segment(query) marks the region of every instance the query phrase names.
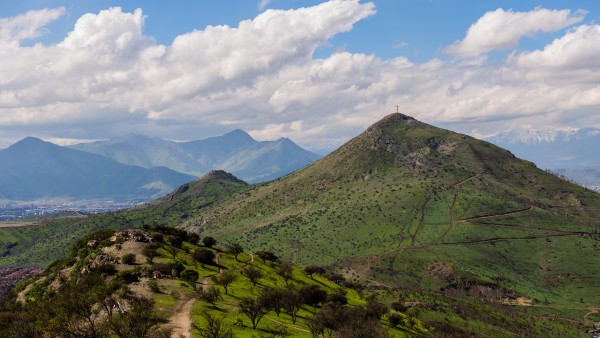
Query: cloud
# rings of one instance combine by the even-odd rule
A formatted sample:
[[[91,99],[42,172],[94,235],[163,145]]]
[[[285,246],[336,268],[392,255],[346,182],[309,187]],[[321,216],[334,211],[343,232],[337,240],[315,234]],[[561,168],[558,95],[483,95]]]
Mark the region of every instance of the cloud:
[[[600,126],[600,61],[593,57],[599,54],[600,26],[593,24],[574,27],[542,49],[514,52],[504,60],[491,63],[482,58],[463,61],[434,59],[418,64],[404,57],[385,59],[376,56],[342,51],[323,58],[314,58],[313,52],[337,34],[351,30],[355,23],[376,13],[373,4],[334,0],[316,6],[291,10],[267,10],[253,19],[240,22],[238,26],[211,26],[180,35],[169,45],[162,45],[143,33],[145,17],[140,9],[130,13],[114,8],[80,17],[71,32],[59,44],[24,47],[10,42],[0,50],[0,127],[4,132],[0,140],[32,135],[48,139],[101,139],[132,132],[181,140],[197,139],[241,128],[262,139],[288,137],[312,149],[332,148],[354,136],[399,105],[400,111],[430,123],[473,134],[486,135],[528,124],[538,128]]]
[[[545,69],[551,68],[556,71],[561,70],[575,71],[579,69],[589,70],[590,69],[600,69],[600,30],[600,26],[596,25],[581,25],[563,36],[555,40],[543,49],[519,54],[514,58],[519,66],[530,69],[538,68]]]
[[[504,50],[516,47],[522,36],[532,37],[539,32],[554,32],[581,21],[587,12],[579,10],[572,15],[570,10],[551,10],[538,7],[532,11],[526,12],[514,12],[510,10],[506,11],[501,8],[484,14],[478,21],[470,26],[464,39],[456,42],[444,50],[446,53],[461,57],[473,57],[494,50]]]
[[[23,40],[33,39],[42,36],[45,32],[41,29],[49,23],[56,20],[63,15],[65,11],[65,7],[60,7],[60,8],[29,11],[24,14],[8,18],[0,18],[0,44],[11,43],[18,43]]]
[[[263,9],[272,2],[270,1],[272,0],[260,0],[258,4],[258,8],[262,10]]]

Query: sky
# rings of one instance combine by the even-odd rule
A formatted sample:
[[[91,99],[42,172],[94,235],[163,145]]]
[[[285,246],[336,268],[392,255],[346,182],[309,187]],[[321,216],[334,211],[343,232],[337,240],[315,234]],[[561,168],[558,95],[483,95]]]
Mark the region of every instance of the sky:
[[[30,135],[63,145],[135,134],[149,135],[172,140],[194,140],[219,135],[240,127],[260,141],[288,137],[307,149],[322,152],[334,149],[386,115],[398,111],[428,123],[481,138],[513,130],[571,130],[600,125],[600,1],[461,0],[343,0],[320,1],[280,0],[180,1],[40,0],[0,1],[0,149]]]

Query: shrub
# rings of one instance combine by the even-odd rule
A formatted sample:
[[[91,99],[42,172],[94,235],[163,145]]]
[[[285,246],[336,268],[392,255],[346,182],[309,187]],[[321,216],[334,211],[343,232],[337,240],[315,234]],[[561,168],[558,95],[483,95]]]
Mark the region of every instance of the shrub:
[[[130,265],[134,264],[136,259],[136,255],[133,253],[126,253],[128,254],[124,254],[121,258],[121,262],[124,264]]]
[[[211,250],[203,248],[202,248],[195,250],[192,256],[195,260],[203,264],[214,264],[215,254]]]
[[[209,236],[205,236],[202,240],[204,246],[209,247],[207,248],[211,248],[218,242],[214,238]]]

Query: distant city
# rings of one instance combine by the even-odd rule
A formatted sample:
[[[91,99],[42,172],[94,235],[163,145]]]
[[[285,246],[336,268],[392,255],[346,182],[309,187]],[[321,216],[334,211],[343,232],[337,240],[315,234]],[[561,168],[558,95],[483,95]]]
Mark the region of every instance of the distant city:
[[[93,214],[116,211],[129,208],[138,205],[146,203],[151,199],[133,199],[120,201],[112,200],[91,200],[69,201],[58,201],[52,200],[48,201],[26,202],[0,202],[0,221],[10,221],[19,220],[27,218],[37,217],[57,214],[65,212],[74,212],[84,214]]]

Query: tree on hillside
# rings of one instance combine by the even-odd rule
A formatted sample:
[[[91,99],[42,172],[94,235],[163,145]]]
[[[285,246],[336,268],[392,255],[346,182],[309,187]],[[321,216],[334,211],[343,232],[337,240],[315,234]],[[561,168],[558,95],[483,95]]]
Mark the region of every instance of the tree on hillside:
[[[192,256],[196,261],[201,263],[202,264],[214,264],[215,254],[211,250],[204,248],[198,248],[200,249],[196,249],[193,253]]]
[[[125,253],[121,258],[121,263],[125,264],[130,265],[134,264],[136,259],[136,255],[133,253]]]
[[[283,295],[282,303],[284,311],[291,317],[293,323],[296,324],[297,315],[303,303],[302,298],[299,293],[298,290],[290,288],[285,291]]]
[[[177,247],[173,246],[168,246],[164,249],[166,249],[166,251],[170,253],[175,261],[177,260],[177,255],[178,251]]]
[[[283,302],[285,295],[285,289],[279,288],[265,288],[261,294],[261,301],[267,309],[275,312],[278,317],[283,307]]]
[[[248,297],[243,297],[238,305],[241,312],[247,316],[251,321],[255,330],[259,322],[262,318],[268,311],[266,307],[257,299]]]
[[[198,296],[201,300],[213,305],[214,308],[217,309],[216,305],[219,300],[223,300],[220,292],[216,287],[211,285],[206,290],[200,289],[198,293]]]
[[[318,304],[325,301],[327,297],[327,292],[316,285],[308,285],[302,287],[299,291],[300,296],[302,299],[303,303],[314,307]]]
[[[248,267],[243,270],[243,274],[247,277],[252,281],[253,285],[256,285],[259,279],[263,278],[263,273],[259,270],[251,266],[249,267]]]
[[[194,290],[196,289],[196,283],[199,278],[199,273],[195,270],[191,270],[185,269],[187,270],[182,271],[180,275],[180,278],[187,282],[191,285]]]
[[[224,287],[225,293],[226,294],[228,294],[228,286],[236,280],[236,276],[233,272],[229,271],[226,271],[216,276],[212,277],[213,282],[214,282],[219,285]]]
[[[238,255],[244,252],[244,250],[242,246],[238,243],[232,243],[227,246],[227,251],[233,255],[236,261],[238,260]]]
[[[369,317],[374,318],[378,320],[384,315],[389,312],[389,307],[384,303],[374,298],[370,297],[367,301],[366,310],[366,315]]]
[[[142,251],[142,254],[146,256],[147,258],[148,263],[152,263],[154,258],[158,255],[157,251],[160,246],[160,244],[153,242],[145,246]]]
[[[321,275],[325,273],[325,269],[322,267],[315,265],[309,265],[304,268],[304,272],[312,279],[313,279],[313,274],[317,274]]]
[[[206,324],[203,328],[193,323],[194,328],[200,332],[200,336],[204,338],[233,338],[234,336],[232,330],[225,322],[223,317],[219,317],[211,315],[208,311],[200,313]]]
[[[266,262],[268,261],[273,262],[277,261],[279,259],[273,252],[269,251],[261,250],[261,251],[254,252],[256,256],[262,259],[264,264],[268,264]]]
[[[218,242],[213,237],[209,236],[205,236],[202,240],[204,246],[210,248],[211,248]]]
[[[186,241],[189,243],[196,245],[200,239],[200,237],[197,233],[189,232],[188,232],[186,236]]]
[[[281,261],[277,268],[277,272],[284,280],[286,284],[288,283],[289,279],[293,278],[292,277],[293,271],[293,265],[289,262],[287,262],[283,261],[282,263]]]
[[[109,326],[116,336],[123,338],[133,338],[158,337],[170,335],[170,329],[161,328],[160,325],[168,322],[154,312],[154,302],[150,299],[139,296],[127,296],[125,299],[129,306],[128,311],[112,311],[112,315],[108,319]],[[116,303],[112,304],[111,302],[105,304],[105,309],[114,308],[119,309],[119,299],[111,298]]]
[[[183,241],[181,237],[175,236],[167,236],[167,239],[170,245],[174,247],[181,248],[183,244]]]
[[[314,318],[308,320],[307,323],[311,332],[326,334],[331,337],[333,332],[335,332],[335,337],[360,338],[386,338],[390,337],[386,330],[377,319],[368,316],[364,307],[342,306],[337,306],[329,304],[325,306],[318,312]]]

